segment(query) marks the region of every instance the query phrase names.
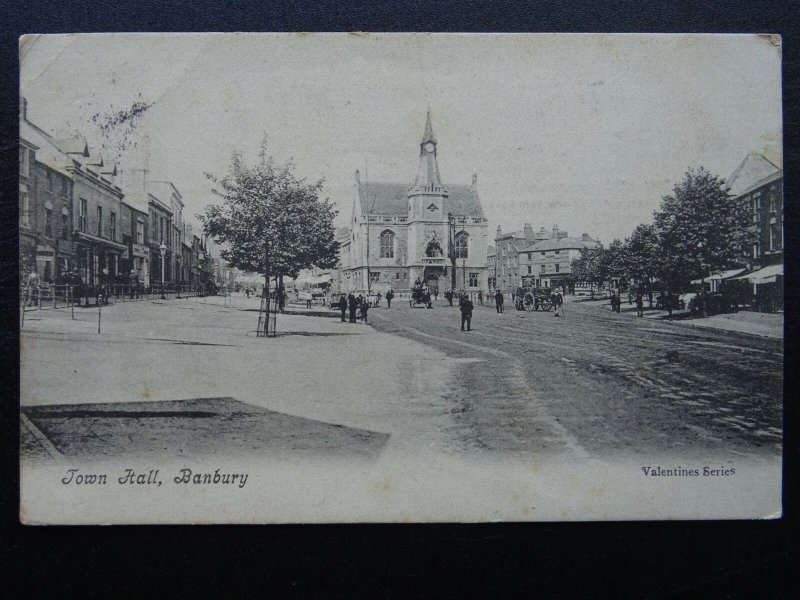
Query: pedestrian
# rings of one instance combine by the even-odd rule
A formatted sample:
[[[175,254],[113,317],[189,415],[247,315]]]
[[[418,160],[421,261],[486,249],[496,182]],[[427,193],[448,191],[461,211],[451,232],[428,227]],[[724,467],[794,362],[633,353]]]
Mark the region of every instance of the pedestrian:
[[[360,309],[361,319],[362,323],[367,324],[367,319],[368,311],[370,307],[369,302],[365,300],[361,304]]]
[[[473,309],[474,307],[472,302],[465,294],[460,301],[461,323],[461,331],[464,331],[465,322],[467,327],[467,331],[471,331],[471,321]]]
[[[635,299],[637,311],[637,317],[643,317],[643,295],[641,289],[637,287]]]
[[[349,317],[349,323],[356,323],[356,313],[358,302],[354,294],[351,292],[348,297]]]
[[[26,306],[30,306],[38,301],[40,290],[40,279],[38,273],[34,270],[27,276],[27,297]]]
[[[504,298],[502,292],[498,289],[495,295],[496,311],[498,314],[504,312],[504,306],[503,308]]]
[[[563,298],[560,292],[556,291],[553,295],[552,300],[553,298],[553,304],[555,308],[554,316],[558,317],[563,315]],[[562,309],[562,315],[559,314],[559,309]]]
[[[391,288],[387,291],[386,295],[387,305],[388,308],[391,308],[391,302],[394,297],[394,293],[392,288]]]
[[[434,298],[437,302],[438,301],[438,288],[434,290]]]
[[[482,290],[478,290],[478,300],[481,306],[483,306],[483,294]]]
[[[341,315],[341,322],[346,322],[347,301],[347,297],[343,294],[341,294],[339,304]]]
[[[134,300],[134,297],[138,299],[138,276],[136,270],[131,270],[129,278],[129,282],[130,290],[129,289],[130,300]]]

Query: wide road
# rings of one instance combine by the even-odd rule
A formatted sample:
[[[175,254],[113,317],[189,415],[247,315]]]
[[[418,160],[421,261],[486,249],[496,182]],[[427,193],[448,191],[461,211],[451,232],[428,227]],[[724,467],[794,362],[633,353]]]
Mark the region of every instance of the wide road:
[[[699,328],[617,314],[596,303],[573,302],[568,297],[563,318],[551,312],[518,312],[508,305],[503,315],[488,307],[475,307],[472,332],[460,332],[459,310],[440,300],[432,309],[410,308],[407,301],[369,312],[375,329],[416,340],[460,360],[450,396],[455,430],[448,432],[474,451],[487,454],[634,457],[677,456],[699,458],[766,458],[780,455],[782,434],[783,341]]]

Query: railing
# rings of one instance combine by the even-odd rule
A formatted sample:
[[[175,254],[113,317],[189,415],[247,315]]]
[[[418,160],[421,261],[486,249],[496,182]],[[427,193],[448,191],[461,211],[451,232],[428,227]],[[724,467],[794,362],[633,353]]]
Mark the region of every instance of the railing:
[[[165,284],[163,288],[159,285],[146,287],[139,285],[123,284],[87,285],[49,284],[51,285],[23,286],[20,290],[20,305],[26,310],[55,308],[83,307],[96,306],[100,303],[105,305],[123,302],[148,301],[163,299],[177,299],[213,295],[217,292],[212,286],[202,287],[190,284]]]

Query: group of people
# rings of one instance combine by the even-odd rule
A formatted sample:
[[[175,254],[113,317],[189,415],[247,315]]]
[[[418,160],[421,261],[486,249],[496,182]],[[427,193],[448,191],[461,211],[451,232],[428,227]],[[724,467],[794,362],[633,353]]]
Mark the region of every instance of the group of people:
[[[352,292],[347,295],[341,294],[339,301],[339,307],[341,314],[341,322],[346,322],[346,314],[349,308],[349,323],[357,323],[357,313],[362,323],[367,323],[368,316],[368,312],[371,306],[369,299],[362,294],[355,296]]]

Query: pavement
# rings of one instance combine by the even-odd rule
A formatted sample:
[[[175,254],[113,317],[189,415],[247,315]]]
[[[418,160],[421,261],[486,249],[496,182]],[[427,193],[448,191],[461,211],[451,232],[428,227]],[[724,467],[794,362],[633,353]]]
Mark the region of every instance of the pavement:
[[[299,315],[277,315],[277,338],[256,338],[259,300],[241,297],[122,303],[101,309],[101,334],[97,333],[98,309],[75,309],[74,320],[68,308],[28,313],[21,334],[21,401],[23,416],[23,447],[31,458],[78,452],[87,457],[106,457],[125,448],[127,454],[146,454],[159,448],[153,439],[186,439],[185,432],[193,432],[192,445],[182,445],[183,451],[207,456],[245,446],[276,456],[349,456],[366,460],[405,447],[449,447],[436,423],[450,412],[443,391],[453,366],[446,356],[419,343],[376,331],[368,325],[341,323],[339,318]],[[153,406],[175,403],[174,412],[185,411],[186,419],[156,419]],[[233,418],[237,423],[239,434],[222,435],[211,424]],[[202,419],[190,418],[196,402],[204,403],[212,415]],[[266,432],[292,431],[293,443]],[[41,437],[49,439],[55,453],[42,450]],[[92,439],[70,447],[68,437]],[[228,410],[227,402],[238,402],[238,410]],[[259,425],[248,424],[256,416],[263,422]],[[178,452],[170,442],[168,453]]]
[[[679,326],[707,328],[775,339],[783,339],[784,333],[784,313],[763,313],[751,311],[742,311],[705,317],[691,315],[690,310],[674,311],[671,316],[667,311],[652,309],[646,307],[643,311],[643,318],[657,320],[666,320]],[[596,308],[611,311],[608,298],[603,300],[583,300],[579,302]],[[637,308],[623,303],[620,313],[635,317]]]

